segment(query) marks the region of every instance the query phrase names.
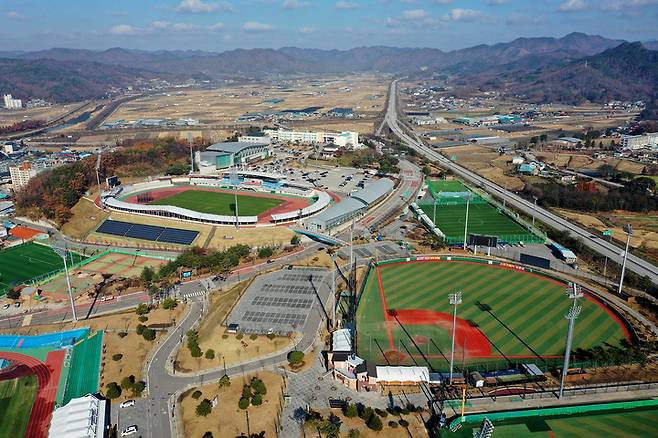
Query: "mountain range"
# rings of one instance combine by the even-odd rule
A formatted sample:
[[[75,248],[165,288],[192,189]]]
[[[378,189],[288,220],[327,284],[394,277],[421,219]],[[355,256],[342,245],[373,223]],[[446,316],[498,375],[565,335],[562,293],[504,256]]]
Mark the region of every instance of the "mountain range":
[[[443,73],[461,90],[494,89],[526,96],[531,99],[572,102],[580,100],[600,101],[611,96],[634,100],[644,98],[650,84],[655,82],[654,69],[633,68],[630,64],[645,64],[655,58],[655,52],[649,49],[658,47],[658,42],[628,44],[624,41],[579,33],[572,33],[561,38],[519,38],[510,42],[491,45],[482,45],[451,51],[430,48],[360,47],[347,50],[326,50],[285,47],[278,49],[241,49],[218,53],[199,51],[148,51],[114,48],[102,51],[57,48],[34,52],[0,52],[0,91],[8,90],[21,97],[39,97],[63,102],[98,96],[101,89],[158,76],[165,79],[207,79],[213,81],[228,79],[244,80],[293,74],[332,74],[374,72],[394,74]],[[569,77],[569,84],[583,89],[567,93],[553,89],[553,81]],[[591,84],[605,85],[606,92],[596,93]],[[69,92],[73,85],[79,89],[75,92]],[[542,93],[546,83],[551,87]],[[586,59],[588,67],[582,68]],[[625,78],[624,72],[632,75]]]

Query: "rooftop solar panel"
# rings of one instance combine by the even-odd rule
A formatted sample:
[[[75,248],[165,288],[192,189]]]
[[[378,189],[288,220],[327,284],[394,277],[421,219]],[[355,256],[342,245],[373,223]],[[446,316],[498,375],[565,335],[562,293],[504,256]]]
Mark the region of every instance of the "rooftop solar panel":
[[[163,227],[159,227],[155,226],[139,224],[135,224],[126,232],[125,236],[128,237],[137,238],[145,240],[155,241],[160,236],[164,229]]]
[[[124,236],[129,229],[133,226],[133,224],[121,221],[106,220],[98,227],[96,231],[100,233],[113,235]]]
[[[192,243],[195,239],[199,233],[196,231],[180,229],[170,228],[166,228],[159,237],[157,241],[172,243],[188,245]]]

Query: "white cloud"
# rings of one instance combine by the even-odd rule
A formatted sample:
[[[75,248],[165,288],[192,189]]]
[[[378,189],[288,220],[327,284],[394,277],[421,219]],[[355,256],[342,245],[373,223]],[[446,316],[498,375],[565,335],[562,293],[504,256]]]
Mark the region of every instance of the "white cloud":
[[[284,0],[283,4],[283,8],[286,9],[297,9],[304,8],[310,6],[310,3],[300,0]]]
[[[454,0],[433,0],[433,3],[436,4],[441,5],[445,5],[450,4],[454,2]]]
[[[484,3],[491,6],[507,4],[508,2],[508,0],[483,0]]]
[[[231,3],[225,1],[219,2],[206,2],[202,0],[182,0],[176,9],[178,12],[193,13],[210,13],[215,12],[220,10],[225,11],[233,11],[234,9]]]
[[[224,23],[219,22],[208,26],[208,28],[209,30],[214,31],[219,31],[224,30],[225,26]]]
[[[168,21],[161,20],[157,20],[157,21],[152,22],[151,27],[157,30],[163,30],[169,28],[170,24]]]
[[[521,13],[513,13],[505,18],[505,23],[510,26],[517,26],[538,24],[543,22],[543,18],[535,15],[529,15]]]
[[[621,11],[631,9],[639,9],[648,6],[654,5],[658,5],[658,0],[608,0],[603,3],[602,8],[605,11]]]
[[[122,24],[114,26],[110,29],[110,33],[116,35],[124,36],[131,35],[135,35],[139,33],[139,29],[133,26],[125,24]]]
[[[176,23],[172,26],[173,30],[180,32],[186,32],[196,30],[200,27],[199,26],[194,24],[186,23],[181,23]]]
[[[343,1],[339,1],[335,3],[335,7],[339,9],[355,9],[359,7],[359,4],[355,2]]]
[[[415,9],[411,10],[407,10],[403,11],[402,15],[404,19],[411,20],[418,20],[423,19],[428,17],[428,13],[425,10],[421,9]]]
[[[242,27],[244,31],[251,32],[264,32],[273,30],[273,29],[272,25],[266,23],[262,23],[254,21],[250,21],[245,23]]]
[[[23,20],[23,16],[16,11],[10,11],[6,13],[7,18],[8,18],[12,20],[21,21]]]
[[[455,21],[463,21],[461,22],[470,21],[475,21],[483,19],[485,15],[482,11],[475,10],[471,9],[459,8],[453,8],[448,15],[448,19]]]
[[[558,10],[561,12],[576,12],[585,10],[587,7],[587,3],[583,0],[566,0],[560,4]]]
[[[304,26],[299,28],[299,32],[303,34],[309,34],[314,32],[316,30],[312,27]]]

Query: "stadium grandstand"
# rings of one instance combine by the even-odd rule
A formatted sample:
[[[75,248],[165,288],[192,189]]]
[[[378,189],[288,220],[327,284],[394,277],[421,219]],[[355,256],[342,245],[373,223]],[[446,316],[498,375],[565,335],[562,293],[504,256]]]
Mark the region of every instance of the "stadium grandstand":
[[[240,142],[234,142],[216,143],[210,146],[204,151],[196,151],[195,161],[201,174],[211,174],[219,170],[225,169],[249,163],[258,160],[268,158],[271,154],[268,143]]]

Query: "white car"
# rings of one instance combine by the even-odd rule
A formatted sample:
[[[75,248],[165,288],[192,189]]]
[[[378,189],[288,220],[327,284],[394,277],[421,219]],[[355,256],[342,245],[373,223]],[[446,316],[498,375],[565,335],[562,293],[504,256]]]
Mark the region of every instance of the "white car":
[[[122,431],[121,436],[129,436],[134,434],[137,433],[138,429],[139,428],[135,425],[133,425],[128,427]]]
[[[126,400],[120,404],[120,408],[124,408],[131,407],[135,405],[135,400]]]

